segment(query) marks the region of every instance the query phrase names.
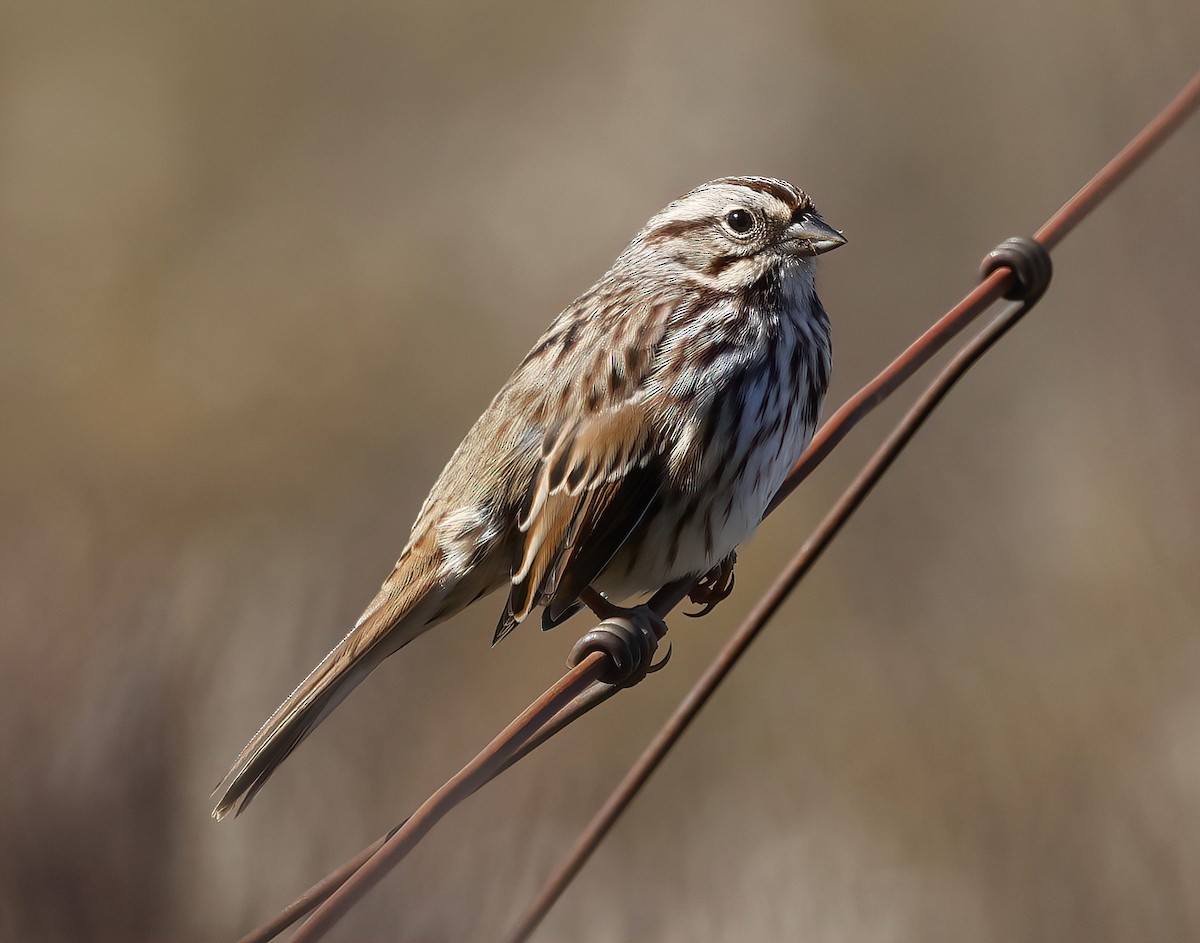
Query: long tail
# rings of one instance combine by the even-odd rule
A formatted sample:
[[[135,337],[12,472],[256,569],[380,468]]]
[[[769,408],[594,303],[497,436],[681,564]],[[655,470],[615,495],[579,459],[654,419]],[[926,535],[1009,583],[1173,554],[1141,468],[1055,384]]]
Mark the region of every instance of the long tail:
[[[446,603],[446,592],[429,577],[403,578],[430,568],[407,565],[403,556],[396,569],[352,631],[330,652],[276,710],[245,747],[212,795],[221,794],[212,815],[219,820],[236,806],[239,814],[288,755],[380,662],[432,626],[463,607]]]

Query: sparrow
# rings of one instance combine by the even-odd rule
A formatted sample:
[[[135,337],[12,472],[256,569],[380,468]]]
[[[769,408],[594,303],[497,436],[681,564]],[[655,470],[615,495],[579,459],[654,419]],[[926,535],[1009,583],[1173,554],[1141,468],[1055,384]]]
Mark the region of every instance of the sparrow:
[[[647,222],[604,275],[551,323],[454,452],[426,499],[394,568],[352,629],[292,692],[251,739],[217,788],[214,818],[245,807],[284,759],[383,660],[435,625],[502,586],[506,592],[493,645],[540,608],[544,628],[558,624],[586,604],[603,619],[620,610],[614,602],[683,580],[702,580],[692,597],[711,605],[729,591],[735,549],[759,524],[771,499],[811,439],[820,415],[831,368],[830,323],[814,288],[814,257],[844,244],[846,239],[821,218],[806,192],[777,178],[748,176],[713,179],[670,203]]]

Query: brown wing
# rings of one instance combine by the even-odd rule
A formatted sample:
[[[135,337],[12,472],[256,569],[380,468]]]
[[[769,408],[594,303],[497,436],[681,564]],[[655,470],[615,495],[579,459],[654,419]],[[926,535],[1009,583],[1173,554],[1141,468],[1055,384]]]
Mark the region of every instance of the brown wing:
[[[503,638],[537,606],[549,604],[555,613],[562,613],[610,561],[651,509],[659,494],[659,431],[652,425],[647,384],[659,368],[658,353],[675,310],[675,303],[638,295],[635,308],[629,306],[629,294],[619,285],[608,285],[584,296],[564,313],[514,376],[514,386],[533,386],[547,409],[540,457],[528,482],[516,495],[518,535],[511,572],[512,588],[493,641]]]
[[[607,413],[588,416],[548,439],[527,499],[527,508],[517,524],[522,534],[512,572],[512,586],[508,603],[497,630],[496,642],[524,620],[535,606],[550,604],[553,618],[577,599],[579,592],[596,578],[637,527],[657,500],[661,480],[653,435],[643,406],[629,404]]]

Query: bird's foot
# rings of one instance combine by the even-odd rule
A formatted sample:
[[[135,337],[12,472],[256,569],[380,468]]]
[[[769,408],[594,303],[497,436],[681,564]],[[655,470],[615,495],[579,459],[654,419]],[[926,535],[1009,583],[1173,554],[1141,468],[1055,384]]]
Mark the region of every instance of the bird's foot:
[[[660,670],[670,657],[670,648],[659,663],[652,663],[659,641],[666,633],[668,627],[662,618],[646,604],[627,608],[616,605],[589,587],[579,597],[603,622],[578,640],[567,663],[573,667],[582,661],[591,651],[602,651],[608,655],[617,670],[609,683],[631,686],[644,679],[647,674]]]
[[[732,593],[735,583],[734,569],[738,558],[735,550],[715,567],[702,577],[689,592],[688,598],[703,608],[695,612],[684,613],[690,617],[698,618],[708,614]]]

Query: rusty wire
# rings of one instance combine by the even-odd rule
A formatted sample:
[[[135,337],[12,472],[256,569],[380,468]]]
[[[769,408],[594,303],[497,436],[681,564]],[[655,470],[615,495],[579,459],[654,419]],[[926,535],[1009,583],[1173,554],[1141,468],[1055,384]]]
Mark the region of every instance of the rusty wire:
[[[479,754],[426,800],[411,816],[325,878],[265,924],[243,937],[238,943],[267,943],[311,911],[313,915],[293,934],[293,942],[318,940],[348,909],[411,850],[429,830],[454,807],[575,718],[605,700],[620,687],[604,680],[610,671],[609,658],[598,651],[583,658],[489,743]]]
[[[519,943],[527,939],[716,688],[929,414],[962,374],[1020,319],[1032,304],[1026,302],[1005,312],[962,348],[901,421],[710,664],[585,829],[507,937],[508,943]],[[241,943],[266,943],[310,911],[314,913],[291,938],[296,943],[316,941],[451,809],[578,717],[619,691],[624,682],[613,678],[609,657],[594,652],[583,658],[405,821],[320,882],[266,924],[242,939]],[[818,433],[769,506],[772,512],[860,421],[988,307],[1015,287],[1015,276],[1010,268],[997,268],[835,413]],[[1157,116],[1038,230],[1034,237],[1047,251],[1053,248],[1188,118],[1200,103],[1199,72]],[[649,604],[659,616],[666,617],[686,596],[690,586],[675,583],[656,594]]]

